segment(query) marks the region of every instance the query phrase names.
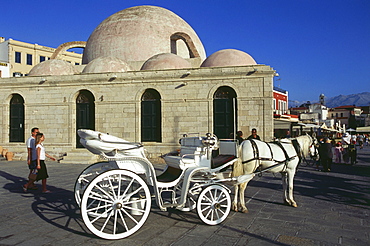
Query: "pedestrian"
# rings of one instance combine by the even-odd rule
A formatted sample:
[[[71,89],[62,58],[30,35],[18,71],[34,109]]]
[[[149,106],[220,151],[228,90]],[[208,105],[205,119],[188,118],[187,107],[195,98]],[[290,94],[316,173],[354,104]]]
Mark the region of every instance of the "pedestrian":
[[[365,145],[368,146],[369,145],[368,140],[369,142],[369,138],[368,134],[365,134]]]
[[[349,146],[351,143],[351,137],[348,133],[344,133],[344,135],[342,137],[342,144],[343,152],[342,150],[343,160],[346,163],[350,162],[349,161]]]
[[[46,156],[54,161],[56,160],[56,159],[45,152],[45,149],[42,143],[45,139],[45,137],[43,133],[38,133],[36,136],[35,145],[36,145],[37,165],[37,167],[36,165],[38,171],[36,181],[42,180],[42,192],[45,193],[50,193],[50,192],[46,187],[46,179],[49,177],[45,163]]]
[[[360,147],[361,150],[363,147],[364,140],[364,136],[362,134],[358,134],[357,139],[358,143]]]
[[[342,157],[342,153],[343,149],[341,143],[342,142],[338,142],[337,144],[336,142],[335,153],[335,157],[336,155],[335,162],[339,164],[340,162],[341,164]]]
[[[323,143],[324,145],[324,138],[322,137],[320,137],[318,142],[318,146],[317,146],[319,158],[316,162],[316,170],[319,171],[320,171],[320,165],[322,165],[321,158],[322,147],[321,147]]]
[[[248,140],[252,140],[250,139],[257,140],[261,140],[259,136],[258,137],[256,128],[253,128],[251,132],[251,135],[246,139]]]
[[[26,142],[27,150],[27,162],[29,170],[29,178],[28,183],[22,186],[23,190],[26,192],[28,189],[33,190],[37,190],[37,186],[34,184],[35,180],[35,179],[30,178],[33,177],[32,173],[36,168],[36,161],[37,155],[36,157],[35,140],[36,134],[39,133],[39,128],[35,127],[31,129],[31,135]]]
[[[245,139],[243,137],[243,132],[241,131],[237,131],[236,136],[237,134],[236,138],[238,142],[239,146]]]
[[[330,172],[331,170],[332,159],[333,157],[331,140],[329,138],[325,137],[324,139],[324,143],[321,144],[319,154],[320,152],[320,157],[321,163],[323,167],[323,171],[326,172]]]

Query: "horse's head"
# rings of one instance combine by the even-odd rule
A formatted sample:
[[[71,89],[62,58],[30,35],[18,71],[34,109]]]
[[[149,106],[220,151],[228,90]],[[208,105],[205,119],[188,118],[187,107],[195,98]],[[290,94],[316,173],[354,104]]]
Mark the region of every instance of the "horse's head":
[[[314,136],[311,137],[312,136],[306,135],[309,136],[311,140],[311,143],[309,147],[309,152],[310,156],[314,159],[317,159],[318,157],[318,143],[319,145],[317,138]]]
[[[316,145],[315,141],[317,142],[316,138],[311,136],[307,134],[306,135],[300,136],[296,138],[298,142],[303,155],[305,157],[309,155],[311,156],[315,156],[317,151],[316,149]]]

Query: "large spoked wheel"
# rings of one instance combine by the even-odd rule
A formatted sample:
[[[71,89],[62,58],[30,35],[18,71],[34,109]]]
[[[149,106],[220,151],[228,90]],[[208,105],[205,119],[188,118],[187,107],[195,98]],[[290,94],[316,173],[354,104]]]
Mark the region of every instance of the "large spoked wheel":
[[[99,175],[89,183],[82,197],[81,204],[81,212],[84,223],[91,232],[97,236],[106,239],[121,239],[129,236],[136,232],[145,222],[149,214],[151,206],[151,196],[148,186],[142,178],[133,172],[126,170],[117,169],[105,172]]]
[[[231,207],[231,200],[229,192],[226,188],[220,185],[210,185],[203,190],[199,195],[197,203],[197,212],[200,219],[205,223],[209,225],[216,225],[222,223],[227,217],[230,211]]]
[[[108,162],[99,162],[91,165],[84,169],[80,174],[76,180],[75,184],[74,189],[75,200],[78,206],[80,206],[81,200],[82,195],[87,186],[96,176],[105,171],[117,168],[113,165],[112,165]]]

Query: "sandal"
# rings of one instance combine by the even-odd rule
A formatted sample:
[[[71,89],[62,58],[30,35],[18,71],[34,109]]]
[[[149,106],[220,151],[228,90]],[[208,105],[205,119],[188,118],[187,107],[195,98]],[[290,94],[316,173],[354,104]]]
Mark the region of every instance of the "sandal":
[[[22,188],[24,192],[27,192],[27,188],[23,185],[22,184]]]
[[[45,190],[47,191],[42,191],[42,193],[51,193],[51,191],[49,190]]]

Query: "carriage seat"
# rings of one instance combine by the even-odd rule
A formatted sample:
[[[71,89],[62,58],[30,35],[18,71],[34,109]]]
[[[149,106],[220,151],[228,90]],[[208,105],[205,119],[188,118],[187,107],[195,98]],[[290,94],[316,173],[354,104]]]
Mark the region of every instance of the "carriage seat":
[[[179,155],[167,155],[163,157],[165,161],[168,166],[184,170],[190,167],[197,166],[199,166],[201,156],[205,153],[205,147],[202,141],[202,137],[187,137],[180,139],[180,141],[181,147]]]
[[[236,141],[232,140],[220,140],[219,145],[219,155],[213,158],[212,157],[211,168],[214,169],[220,167],[236,159],[238,155],[237,154],[238,145]]]

